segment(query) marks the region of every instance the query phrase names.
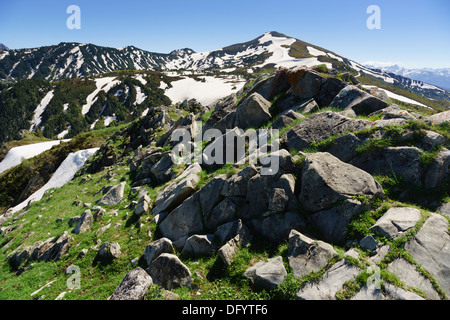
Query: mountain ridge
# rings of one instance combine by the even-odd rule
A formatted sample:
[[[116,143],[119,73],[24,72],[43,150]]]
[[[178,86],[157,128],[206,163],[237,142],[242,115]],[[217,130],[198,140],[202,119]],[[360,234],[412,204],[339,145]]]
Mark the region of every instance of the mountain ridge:
[[[450,100],[450,92],[422,82],[412,81],[408,78],[379,70],[367,68],[362,65],[328,50],[275,31],[271,31],[249,41],[234,44],[210,51],[196,52],[192,49],[186,48],[174,50],[169,53],[157,53],[140,49],[132,45],[116,49],[116,48],[73,42],[62,42],[57,45],[26,49],[7,50],[0,53],[0,82],[12,82],[22,79],[28,79],[39,78],[51,81],[95,75],[99,75],[118,70],[182,70],[201,71],[224,70],[248,73],[266,69],[273,70],[279,67],[286,67],[303,66],[312,67],[323,63],[330,69],[336,69],[341,72],[349,72],[358,76],[362,71],[365,75],[381,79],[387,83],[412,92],[417,93],[428,98]]]

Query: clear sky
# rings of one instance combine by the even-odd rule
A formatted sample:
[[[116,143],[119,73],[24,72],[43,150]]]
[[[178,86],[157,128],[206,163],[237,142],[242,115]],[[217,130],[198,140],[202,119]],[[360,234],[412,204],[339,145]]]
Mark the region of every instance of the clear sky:
[[[277,31],[330,50],[361,63],[369,61],[392,62],[411,68],[421,67],[450,68],[450,0],[442,0],[269,0],[116,0],[0,0],[0,42],[13,49],[34,47],[69,42],[91,43],[117,48],[130,45],[153,52],[167,53],[175,49],[188,47],[198,52],[211,50],[232,44],[251,40],[268,31]],[[378,5],[381,11],[381,30],[369,30],[365,23],[370,15],[366,12],[369,5]],[[81,11],[81,30],[69,30],[65,24],[70,15],[66,12],[69,5],[78,5]]]

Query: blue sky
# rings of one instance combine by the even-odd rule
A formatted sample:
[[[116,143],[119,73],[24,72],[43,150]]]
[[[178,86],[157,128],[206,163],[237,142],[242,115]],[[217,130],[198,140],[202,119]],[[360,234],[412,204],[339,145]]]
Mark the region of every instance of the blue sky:
[[[11,48],[26,48],[68,42],[92,43],[116,48],[131,45],[154,52],[167,53],[175,49],[189,47],[199,52],[216,49],[228,45],[253,39],[267,31],[277,31],[330,50],[361,63],[368,61],[393,62],[408,67],[450,68],[450,0],[324,0],[320,1],[302,0],[270,0],[207,0],[128,0],[124,1],[108,0],[0,0],[0,42]],[[78,5],[81,10],[81,30],[69,30],[65,24],[70,15],[66,13],[68,5]],[[366,13],[368,5],[378,5],[381,10],[381,30],[369,30],[365,24],[370,15]]]

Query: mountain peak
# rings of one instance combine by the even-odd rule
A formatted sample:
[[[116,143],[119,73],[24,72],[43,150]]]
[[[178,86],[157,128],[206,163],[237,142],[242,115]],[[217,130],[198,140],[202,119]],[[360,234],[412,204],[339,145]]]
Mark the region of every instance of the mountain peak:
[[[0,50],[9,50],[9,48],[7,46],[2,43],[0,43]]]

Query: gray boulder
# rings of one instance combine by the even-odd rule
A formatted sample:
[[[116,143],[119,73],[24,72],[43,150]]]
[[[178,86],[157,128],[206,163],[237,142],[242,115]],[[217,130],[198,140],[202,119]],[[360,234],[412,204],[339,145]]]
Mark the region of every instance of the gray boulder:
[[[112,205],[116,205],[120,203],[123,197],[125,185],[126,185],[126,182],[123,182],[118,185],[111,187],[107,193],[103,195],[103,197],[97,201],[97,204],[102,205],[108,205],[106,206]]]
[[[212,254],[216,249],[214,241],[214,235],[210,234],[205,235],[194,235],[188,238],[184,247],[181,254],[186,254],[194,256],[208,256]]]
[[[388,107],[387,103],[364,91],[352,85],[349,85],[341,90],[336,96],[331,103],[330,106],[338,108],[342,110],[346,109],[350,109],[354,111],[357,115],[365,114],[366,115],[370,114],[374,112]]]
[[[318,94],[320,90],[322,85],[326,82],[326,79],[318,74],[309,69],[302,67],[298,67],[287,71],[287,77],[290,84],[293,95],[294,95],[301,99],[310,99],[314,97]]]
[[[146,195],[143,195],[139,200],[136,206],[136,208],[134,212],[135,215],[140,216],[144,215],[148,210],[151,203],[151,199]]]
[[[299,198],[304,208],[309,211],[317,212],[330,207],[340,201],[345,200],[357,195],[362,195],[371,197],[377,195],[384,194],[383,190],[370,174],[351,165],[345,163],[328,153],[316,153],[312,154],[308,154],[304,161],[302,170],[301,191]]]
[[[268,260],[267,262],[262,262],[246,270],[244,275],[253,281],[255,285],[259,286],[268,290],[276,289],[279,284],[283,281],[287,274],[287,272],[284,266],[283,261],[281,256],[277,256]]]
[[[288,258],[290,267],[293,271],[294,277],[299,278],[305,275],[319,270],[327,265],[330,259],[337,255],[337,253],[330,244],[324,242],[319,240],[314,240],[306,236],[295,230],[292,230],[289,236]]]
[[[108,300],[143,300],[147,291],[151,286],[153,282],[152,279],[144,269],[139,267],[128,272],[114,292],[109,298]]]
[[[446,122],[450,122],[450,111],[444,111],[446,112],[441,112],[433,115],[429,117],[429,119],[432,124],[439,125]]]
[[[269,111],[270,106],[270,102],[265,99],[258,93],[253,93],[236,107],[236,126],[244,130],[253,127],[257,128],[259,127],[271,119],[272,117]]]
[[[371,229],[382,236],[390,238],[395,238],[401,235],[402,233],[415,226],[421,216],[419,209],[404,207],[395,207],[389,209],[375,224]]]
[[[159,228],[162,234],[166,237],[174,241],[185,236],[201,233],[203,228],[203,223],[198,193],[195,194],[183,201],[184,202],[174,210],[160,223]]]
[[[195,191],[196,186],[200,179],[199,174],[202,170],[199,164],[195,163],[187,168],[183,174],[179,176],[176,180],[163,189],[156,197],[152,213],[155,215],[164,211],[169,211],[175,209],[179,205],[187,198],[192,195]]]
[[[180,287],[190,287],[192,283],[191,273],[187,266],[184,265],[176,255],[167,253],[162,253],[151,263],[149,267],[146,271],[152,278],[154,283],[168,290]]]
[[[87,232],[91,227],[93,223],[93,216],[90,210],[86,210],[81,216],[78,220],[76,225],[73,231],[75,234],[79,234]]]
[[[145,247],[143,256],[148,265],[150,265],[160,254],[165,253],[174,253],[174,249],[171,240],[163,237],[150,243],[150,244]]]

